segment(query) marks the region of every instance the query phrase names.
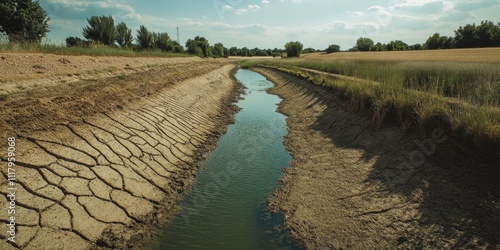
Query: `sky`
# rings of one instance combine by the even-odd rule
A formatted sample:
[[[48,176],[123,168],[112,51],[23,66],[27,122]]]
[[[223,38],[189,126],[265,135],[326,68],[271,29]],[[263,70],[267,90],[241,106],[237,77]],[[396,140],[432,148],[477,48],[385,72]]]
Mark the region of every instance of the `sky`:
[[[46,11],[51,19],[49,26],[50,32],[44,41],[57,44],[64,43],[66,37],[75,36],[83,38],[82,30],[88,23],[86,19],[92,16],[112,16],[116,24],[123,21],[134,33],[142,25],[155,32],[167,32],[172,39],[177,39],[176,28],[179,27],[180,43],[184,45],[187,39],[199,36],[205,37],[212,45],[219,42],[223,43],[225,47],[271,48],[283,48],[288,41],[300,41],[306,48],[325,49],[331,44],[339,44],[342,50],[350,49],[359,37],[368,37],[377,42],[386,43],[393,40],[401,40],[409,44],[424,43],[428,37],[435,33],[447,36],[454,36],[454,31],[461,26],[474,23],[479,24],[483,19],[500,23],[500,0],[350,0],[346,1],[332,0],[40,0],[40,4]]]

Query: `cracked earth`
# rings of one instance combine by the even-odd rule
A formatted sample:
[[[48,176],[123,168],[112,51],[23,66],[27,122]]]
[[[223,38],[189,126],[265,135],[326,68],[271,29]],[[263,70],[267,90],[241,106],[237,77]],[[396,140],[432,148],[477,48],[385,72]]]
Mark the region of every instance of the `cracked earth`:
[[[444,131],[437,128],[432,135],[421,135],[403,130],[397,126],[386,125],[380,128],[373,128],[369,114],[352,112],[349,102],[340,100],[330,90],[293,76],[268,68],[255,69],[277,85],[269,91],[283,98],[278,110],[287,115],[288,134],[285,139],[285,145],[293,156],[292,167],[285,170],[286,174],[282,181],[282,186],[267,202],[274,211],[284,212],[286,226],[307,249],[500,249],[500,200],[498,176],[484,170],[499,166],[490,166],[472,153],[461,151]],[[419,145],[425,141],[423,149]]]
[[[87,57],[26,54],[22,55],[4,54],[1,60],[33,68],[31,58],[45,57],[42,68],[51,73],[43,72],[36,77],[29,77],[13,70],[10,63],[4,62],[0,68],[3,73],[2,90],[6,94],[0,105],[2,145],[0,157],[2,161],[0,189],[0,223],[9,223],[8,206],[7,137],[16,137],[16,234],[15,243],[7,241],[8,235],[4,226],[0,232],[0,249],[57,249],[132,248],[152,234],[151,227],[165,222],[180,195],[193,181],[202,154],[214,144],[232,118],[236,108],[232,105],[236,90],[234,75],[235,65],[226,60],[206,60],[195,58],[154,59],[114,58],[95,58],[113,68],[104,72],[89,73]],[[59,62],[65,62],[74,66],[70,77],[64,69],[50,69]],[[93,69],[99,69],[103,64],[96,64]]]

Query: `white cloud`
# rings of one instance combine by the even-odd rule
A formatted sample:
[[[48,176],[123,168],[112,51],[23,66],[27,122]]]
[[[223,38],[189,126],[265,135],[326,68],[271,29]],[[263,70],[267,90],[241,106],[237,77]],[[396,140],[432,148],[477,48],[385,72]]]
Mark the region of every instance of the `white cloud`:
[[[261,3],[265,6],[269,6],[270,3],[269,0],[262,0],[262,2]]]
[[[252,11],[257,11],[261,9],[261,7],[257,5],[248,5],[247,8],[243,8],[237,9],[234,13],[238,15],[239,15]]]
[[[353,12],[350,14],[354,17],[359,17],[364,16],[364,13],[362,12]]]
[[[234,8],[228,5],[225,5],[221,8],[224,10],[231,10]]]

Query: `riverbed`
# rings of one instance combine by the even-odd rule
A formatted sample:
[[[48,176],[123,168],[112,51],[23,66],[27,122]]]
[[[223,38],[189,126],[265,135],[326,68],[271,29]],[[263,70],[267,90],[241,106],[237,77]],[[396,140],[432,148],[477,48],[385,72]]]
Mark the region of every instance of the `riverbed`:
[[[216,149],[207,154],[192,191],[182,201],[180,214],[166,229],[159,243],[158,249],[300,249],[284,230],[282,214],[272,214],[268,212],[266,200],[278,187],[278,181],[283,175],[281,168],[290,166],[291,156],[283,144],[283,138],[287,132],[285,116],[277,111],[277,106],[281,100],[278,96],[269,94],[266,90],[274,85],[259,74],[252,71],[240,69],[235,76],[246,88],[246,92],[237,104],[242,109],[235,117],[235,123],[229,126],[227,133],[221,137]]]

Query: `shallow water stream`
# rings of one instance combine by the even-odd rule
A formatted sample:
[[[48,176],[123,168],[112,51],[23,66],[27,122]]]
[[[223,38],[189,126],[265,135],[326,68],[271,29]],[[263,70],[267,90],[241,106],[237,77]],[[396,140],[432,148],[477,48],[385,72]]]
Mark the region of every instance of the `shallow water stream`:
[[[274,85],[256,72],[240,69],[235,76],[247,87],[246,93],[237,105],[243,109],[236,115],[236,123],[229,126],[227,133],[221,137],[215,150],[209,153],[200,171],[194,188],[185,198],[181,204],[181,212],[174,222],[166,228],[156,249],[299,249],[283,229],[282,215],[269,213],[266,209],[266,198],[279,187],[277,182],[283,174],[280,168],[288,166],[291,157],[283,144],[283,137],[287,132],[284,115],[276,111],[280,98],[265,91]]]

